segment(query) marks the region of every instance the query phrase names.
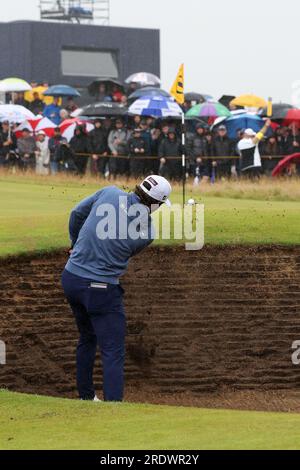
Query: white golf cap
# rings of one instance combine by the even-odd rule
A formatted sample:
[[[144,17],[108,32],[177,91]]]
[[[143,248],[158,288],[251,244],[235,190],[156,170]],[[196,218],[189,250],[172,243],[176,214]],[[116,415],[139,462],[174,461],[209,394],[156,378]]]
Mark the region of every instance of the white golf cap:
[[[253,137],[256,136],[256,133],[253,129],[249,128],[244,131],[244,132],[246,135],[253,136]]]
[[[38,131],[37,135],[39,136],[40,135],[46,136],[46,134],[43,130],[39,130],[41,131]]]
[[[146,178],[140,186],[141,189],[154,200],[160,203],[165,203],[169,207],[171,207],[171,203],[169,199],[170,195],[172,191],[172,188],[169,182],[164,178],[160,176],[154,175]]]

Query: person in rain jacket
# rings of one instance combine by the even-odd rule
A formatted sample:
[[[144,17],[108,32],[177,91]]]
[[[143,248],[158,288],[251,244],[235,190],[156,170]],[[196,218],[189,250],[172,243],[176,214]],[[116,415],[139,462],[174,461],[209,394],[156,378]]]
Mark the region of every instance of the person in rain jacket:
[[[87,164],[89,159],[89,155],[82,155],[84,154],[88,154],[92,153],[89,138],[85,130],[85,127],[81,125],[78,125],[75,130],[75,134],[70,142],[70,147],[74,154],[74,161],[78,171],[78,174],[83,175],[85,174],[87,168]]]
[[[106,129],[103,128],[101,119],[96,119],[94,125],[95,123],[95,127],[89,134],[90,144],[92,153],[93,153],[91,165],[91,169],[92,173],[99,174],[103,176],[105,175],[105,171],[108,161],[107,154],[108,156],[108,150],[107,145],[108,135]]]
[[[160,168],[159,171],[160,176],[171,179],[180,179],[182,171],[182,165],[180,159],[175,159],[171,157],[180,157],[182,153],[182,146],[180,141],[177,137],[175,129],[169,128],[168,134],[167,138],[163,139],[159,147]]]
[[[128,140],[128,145],[130,157],[130,176],[137,178],[146,174],[146,160],[142,158],[145,157],[147,148],[147,143],[142,135],[142,129],[138,128],[133,131],[133,136]]]
[[[130,132],[124,128],[124,124],[121,119],[117,119],[115,129],[110,132],[108,140],[108,145],[112,156],[109,163],[110,168],[110,172],[114,177],[117,175],[126,175],[128,172],[128,160],[119,157],[128,156],[128,141],[130,137]]]
[[[60,112],[62,108],[59,105],[60,98],[58,97],[54,97],[53,103],[48,105],[44,108],[43,115],[45,117],[46,117],[51,120],[54,124],[59,125],[61,122]]]
[[[44,131],[43,132],[42,130],[38,132],[36,144],[37,149],[35,153],[36,157],[36,173],[42,175],[49,175],[50,153],[48,142],[49,144],[49,139],[46,135]]]

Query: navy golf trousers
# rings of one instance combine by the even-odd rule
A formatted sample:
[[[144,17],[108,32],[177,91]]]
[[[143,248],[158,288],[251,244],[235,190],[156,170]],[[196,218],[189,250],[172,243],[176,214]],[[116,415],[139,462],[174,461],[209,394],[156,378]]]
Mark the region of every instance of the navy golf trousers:
[[[80,398],[84,400],[92,400],[95,396],[95,390],[93,380],[93,372],[97,346],[100,348],[103,367],[103,392],[105,401],[123,401],[126,321],[123,303],[123,297],[124,291],[120,285],[115,285],[99,283],[76,276],[64,269],[62,276],[62,285],[67,299],[75,317],[80,336],[77,348],[77,385]]]

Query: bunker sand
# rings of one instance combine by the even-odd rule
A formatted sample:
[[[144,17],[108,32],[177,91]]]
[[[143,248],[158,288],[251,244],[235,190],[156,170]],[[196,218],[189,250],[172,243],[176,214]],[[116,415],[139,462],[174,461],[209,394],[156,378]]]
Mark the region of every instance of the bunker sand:
[[[292,343],[300,338],[300,247],[207,247],[199,252],[187,252],[182,248],[152,248],[131,261],[130,268],[123,282],[128,323],[126,373],[126,399],[130,401],[217,408],[281,411],[300,411],[300,367],[292,364]],[[60,251],[46,255],[30,255],[2,259],[0,269],[0,339],[7,343],[7,365],[0,366],[0,386],[10,390],[55,396],[76,397],[75,382],[75,353],[77,333],[72,316],[60,286],[60,275],[66,261],[66,253]],[[101,390],[101,367],[98,359],[95,376],[99,378],[96,389]]]

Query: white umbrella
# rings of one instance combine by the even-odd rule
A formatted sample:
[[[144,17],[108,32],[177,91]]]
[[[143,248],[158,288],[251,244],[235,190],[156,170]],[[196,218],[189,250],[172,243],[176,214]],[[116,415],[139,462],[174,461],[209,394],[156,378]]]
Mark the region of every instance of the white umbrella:
[[[2,122],[7,120],[11,123],[20,123],[28,119],[35,119],[35,115],[29,110],[23,106],[11,104],[6,104],[8,105],[0,105],[0,121]]]
[[[6,93],[11,92],[21,92],[30,91],[32,88],[29,83],[24,80],[17,78],[7,78],[5,79],[0,81],[0,92]]]
[[[139,72],[141,73],[136,73],[128,77],[125,81],[125,83],[129,84],[131,83],[135,83],[139,84],[143,86],[160,86],[161,82],[161,80],[156,75],[149,73],[143,72]]]

